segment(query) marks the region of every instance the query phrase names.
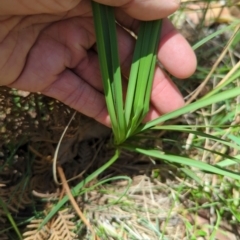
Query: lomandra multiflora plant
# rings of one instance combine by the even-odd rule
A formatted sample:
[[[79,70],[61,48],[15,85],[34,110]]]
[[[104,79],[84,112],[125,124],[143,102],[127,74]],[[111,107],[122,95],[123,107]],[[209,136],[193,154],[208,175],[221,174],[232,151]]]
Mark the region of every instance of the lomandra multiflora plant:
[[[117,160],[120,155],[122,150],[128,150],[143,154],[152,158],[174,163],[181,164],[181,168],[184,172],[195,180],[199,179],[196,172],[196,169],[240,180],[239,173],[227,170],[226,167],[240,162],[238,158],[223,156],[222,160],[213,165],[197,160],[182,156],[170,154],[157,149],[154,145],[150,148],[146,148],[143,144],[134,140],[139,138],[148,130],[155,130],[176,131],[194,134],[240,151],[240,146],[235,142],[226,141],[222,139],[203,132],[201,128],[212,127],[210,126],[199,126],[177,125],[164,125],[164,122],[182,115],[221,101],[239,96],[240,91],[240,87],[220,92],[228,84],[240,77],[240,72],[235,69],[229,72],[227,81],[222,82],[211,92],[195,102],[185,106],[182,108],[162,116],[154,120],[143,124],[142,121],[149,109],[150,97],[152,87],[153,77],[157,62],[156,53],[158,46],[161,27],[161,20],[145,22],[141,22],[138,34],[130,72],[126,94],[123,93],[116,32],[116,22],[113,8],[111,7],[92,2],[98,52],[106,102],[111,121],[114,138],[113,143],[116,148],[116,152],[112,158],[93,173],[88,176],[71,190],[73,196],[81,195],[84,191],[84,186],[95,178]],[[40,226],[41,227],[47,223],[70,198],[66,196],[59,201],[49,213]],[[233,28],[240,24],[240,20],[232,25]],[[207,41],[203,40],[197,47]],[[233,128],[240,128],[237,126],[230,126]],[[206,37],[209,40],[211,36]],[[199,131],[193,129],[201,129]],[[214,154],[218,154],[215,150]],[[96,184],[101,184],[101,181]]]
[[[146,22],[142,22],[140,28],[132,62],[129,80],[125,102],[123,100],[122,82],[117,45],[116,26],[113,9],[110,7],[93,2],[93,10],[99,58],[107,106],[111,120],[115,144],[118,145],[124,142],[128,138],[133,135],[137,128],[140,124],[149,110],[149,103],[156,61],[156,53],[159,41],[161,25],[161,20]]]
[[[188,126],[158,126],[160,123],[188,112],[195,110],[199,108],[237,95],[240,91],[234,90],[226,91],[221,99],[219,94],[212,95],[176,111],[162,116],[143,125],[142,121],[149,110],[150,97],[152,86],[154,73],[157,61],[156,56],[159,41],[161,25],[161,20],[150,21],[146,22],[141,21],[132,62],[125,101],[123,98],[123,92],[116,33],[116,22],[114,16],[113,8],[111,7],[92,2],[96,35],[100,66],[101,70],[107,106],[111,120],[114,137],[114,142],[118,153],[122,149],[126,149],[144,154],[152,157],[186,165],[210,172],[216,173],[229,176],[240,179],[239,175],[206,163],[184,157],[166,154],[154,148],[154,146],[150,149],[144,149],[140,144],[132,145],[128,140],[132,137],[149,129],[161,129],[188,132],[189,133],[200,134],[204,137],[229,145],[229,143],[215,137],[206,134],[195,132]]]

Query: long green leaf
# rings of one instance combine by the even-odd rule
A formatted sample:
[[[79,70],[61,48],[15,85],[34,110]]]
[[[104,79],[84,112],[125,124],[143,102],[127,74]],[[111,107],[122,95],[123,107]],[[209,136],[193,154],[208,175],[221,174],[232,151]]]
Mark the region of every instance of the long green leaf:
[[[240,146],[236,144],[230,142],[226,140],[224,140],[211,134],[209,134],[202,132],[194,130],[193,131],[190,127],[188,128],[184,128],[180,126],[179,127],[170,125],[165,125],[167,126],[156,126],[152,129],[165,130],[174,131],[178,131],[182,132],[191,133],[195,135],[203,137],[207,139],[211,139],[222,144],[238,150],[240,150]]]
[[[129,79],[131,79],[131,81],[129,81],[127,91],[125,105],[125,113],[126,123],[128,127],[130,125],[130,121],[132,117],[132,111],[134,102],[134,98],[136,90],[137,81],[139,68],[140,63],[139,58],[140,60],[140,50],[141,52],[143,42],[141,41],[137,41],[136,44],[132,62],[131,67]],[[138,35],[138,39],[142,39],[144,35],[144,32],[142,26],[140,26],[139,34]]]
[[[221,30],[215,31],[211,34],[203,39],[197,43],[192,47],[193,49],[194,50],[195,50],[206,43],[213,38],[223,33],[227,30],[232,29],[238,25],[240,24],[240,21],[238,20],[237,20],[231,24],[230,25],[220,29]]]
[[[147,113],[149,109],[150,97],[152,87],[153,79],[156,63],[156,54],[159,41],[161,26],[161,20],[155,20],[157,21],[142,22],[140,26],[139,34],[134,54],[132,67],[130,73],[129,83],[127,91],[125,110],[126,121],[129,129],[128,136],[129,137],[141,123],[143,119]]]
[[[124,115],[123,98],[122,81],[121,74],[120,65],[117,42],[116,26],[114,14],[113,9],[109,7],[103,5],[101,6],[107,9],[107,21],[109,25],[108,26],[110,40],[111,52],[111,60],[109,59],[110,63],[112,63],[112,72],[113,78],[112,85],[112,89],[115,105],[115,111],[117,115],[118,123],[118,127],[119,139],[124,139],[124,135],[126,131],[125,119]]]
[[[110,116],[112,124],[114,131],[117,127],[117,121],[114,104],[112,92],[110,86],[110,79],[108,67],[107,62],[107,55],[109,55],[109,52],[105,52],[106,45],[105,41],[99,41],[98,44],[98,49],[99,53],[102,53],[101,58],[100,65],[102,77],[106,81],[103,81],[104,90],[106,99],[106,101]],[[96,34],[96,38],[99,39],[104,39],[105,34],[108,34],[108,31],[104,28],[104,26],[103,22],[105,22],[102,18],[101,11],[103,11],[104,9],[101,10],[100,5],[96,4],[93,1],[92,6],[94,14],[94,20],[95,24],[98,24],[98,28],[95,28]]]
[[[227,158],[223,160],[217,163],[216,162],[216,166],[223,167],[227,167],[232,165],[239,164],[239,162],[237,162],[231,159]],[[236,155],[234,158],[239,160],[240,162],[240,155]]]
[[[204,162],[176,155],[164,154],[158,150],[152,149],[148,150],[134,147],[128,147],[126,146],[125,148],[131,151],[133,151],[152,157],[159,159],[165,160],[169,162],[181,164],[196,168],[200,170],[201,170],[221,175],[235,179],[240,180],[240,176],[239,173],[235,173],[221,168],[216,166],[211,165]]]
[[[107,106],[111,120],[113,130],[117,143],[123,140],[125,136],[126,128],[123,105],[123,98],[122,83],[120,67],[118,52],[116,32],[116,25],[113,11],[112,7],[104,5],[94,2],[92,2],[94,20],[98,52],[103,83]]]
[[[240,86],[236,88],[224,91],[224,93],[219,93],[210,97],[206,99],[201,99],[195,102],[181,108],[172,112],[166,114],[141,126],[138,128],[136,132],[142,132],[157,125],[162,123],[167,120],[172,119],[184,114],[195,111],[200,108],[205,107],[211,104],[215,103],[238,96],[240,92]]]

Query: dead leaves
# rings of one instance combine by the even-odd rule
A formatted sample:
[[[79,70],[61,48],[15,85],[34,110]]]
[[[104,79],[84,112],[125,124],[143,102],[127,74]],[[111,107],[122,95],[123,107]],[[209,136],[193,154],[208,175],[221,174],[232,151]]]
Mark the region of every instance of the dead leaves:
[[[75,216],[73,214],[69,214],[67,209],[64,210],[58,213],[58,217],[51,227],[52,229],[52,233],[50,238],[49,239],[49,240],[66,239],[73,239],[75,235],[72,231],[76,228],[74,222],[73,222],[69,220]]]
[[[46,226],[39,230],[38,229],[42,221],[42,219],[35,219],[31,221],[31,222],[27,227],[28,231],[26,231],[23,235],[24,239],[27,240],[42,240],[49,239],[50,231],[50,229]]]
[[[74,218],[74,214],[70,213],[69,214],[69,209],[65,209],[63,210],[58,212],[58,214],[54,221],[50,222],[41,229],[39,231],[39,226],[40,226],[43,220],[44,219],[34,219],[27,227],[27,231],[23,234],[24,240],[71,240],[76,239],[76,235],[74,232],[76,229],[75,223],[70,219]]]

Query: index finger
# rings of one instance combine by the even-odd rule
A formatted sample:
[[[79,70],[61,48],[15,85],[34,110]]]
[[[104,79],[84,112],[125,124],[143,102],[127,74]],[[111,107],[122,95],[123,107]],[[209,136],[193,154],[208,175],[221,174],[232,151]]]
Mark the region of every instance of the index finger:
[[[186,78],[192,75],[195,71],[197,63],[196,57],[194,52],[189,44],[185,38],[177,31],[173,25],[166,17],[163,21],[161,35],[160,43],[157,55],[161,63],[168,72],[176,77],[181,79]],[[124,13],[123,11],[118,9],[116,12],[116,17],[118,22],[124,27],[137,34],[139,27],[140,21],[137,20]],[[131,62],[126,60],[130,66]]]
[[[7,1],[1,1],[0,6],[0,15],[22,15],[35,14],[50,13],[48,14],[57,13],[62,13],[72,9],[78,5],[81,1],[82,0],[68,0],[70,1],[62,0],[55,1],[49,0],[34,1],[30,0],[9,0]]]
[[[180,0],[160,0],[162,1],[156,0],[94,0],[97,2],[111,6],[118,7],[120,8],[130,16],[137,19],[142,20],[153,20],[163,18],[168,16],[177,10],[180,4]]]

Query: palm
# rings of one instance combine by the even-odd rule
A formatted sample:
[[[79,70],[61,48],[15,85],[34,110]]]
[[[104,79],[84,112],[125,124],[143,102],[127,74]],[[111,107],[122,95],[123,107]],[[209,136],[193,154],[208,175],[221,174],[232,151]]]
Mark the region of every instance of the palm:
[[[14,17],[7,22],[18,22],[4,40],[7,44],[12,43],[7,50],[4,49],[7,61],[3,64],[0,74],[4,74],[4,84],[23,90],[34,92],[39,92],[59,100],[81,112],[105,124],[109,124],[108,116],[102,91],[101,78],[98,63],[97,54],[94,47],[95,39],[93,20],[91,14],[91,6],[88,1],[84,1],[72,10],[56,15],[44,15],[40,14],[31,16],[21,17]],[[152,109],[148,118],[154,118],[162,112],[169,111],[184,104],[178,91],[160,69],[157,69],[152,97]],[[119,43],[119,48],[121,59],[123,74],[128,75],[134,43],[134,39],[124,30],[120,28],[118,29]],[[186,45],[182,37],[173,30],[173,27],[166,21],[165,28],[165,41],[158,55],[167,69],[173,74],[182,77],[182,71],[175,66],[171,66],[164,58],[172,50],[167,44],[178,37]],[[175,97],[175,102],[171,105],[167,104],[162,100],[166,99],[162,91],[163,87],[165,93]],[[191,73],[194,66],[188,63],[185,71],[187,75]],[[182,62],[181,53],[174,52],[172,56],[179,60],[179,64]],[[194,59],[193,55],[187,47],[185,46],[190,55],[192,54],[191,59]],[[124,25],[131,25],[130,22]]]

